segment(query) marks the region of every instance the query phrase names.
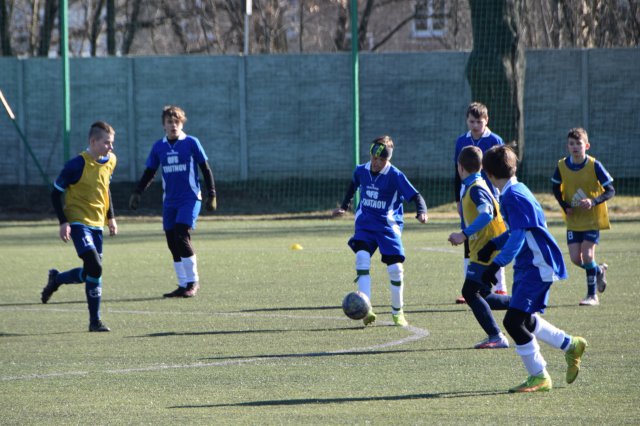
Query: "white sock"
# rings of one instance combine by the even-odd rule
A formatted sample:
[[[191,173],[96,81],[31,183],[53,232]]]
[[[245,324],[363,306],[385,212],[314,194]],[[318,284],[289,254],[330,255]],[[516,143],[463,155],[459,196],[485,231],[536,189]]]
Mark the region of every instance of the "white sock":
[[[500,291],[507,292],[506,282],[505,275],[505,268],[501,267],[497,272],[496,274],[497,282],[495,286],[493,288],[493,292]]]
[[[371,278],[369,274],[371,259],[370,255],[367,251],[361,250],[356,253],[356,270],[358,274],[357,278],[358,290],[366,295],[371,301]]]
[[[537,339],[544,342],[557,349],[561,349],[565,339],[569,337],[564,331],[559,329],[544,319],[539,315],[535,313],[536,324],[535,329],[533,332]]]
[[[540,348],[535,336],[531,341],[524,345],[516,345],[516,352],[521,358],[530,376],[539,375],[545,371],[546,363],[540,352]]]
[[[396,263],[388,266],[387,268],[389,276],[391,282],[390,287],[392,310],[392,314],[397,314],[403,307],[403,291],[404,287],[403,282],[403,267],[402,263]]]
[[[186,258],[181,258],[184,266],[185,275],[186,283],[196,282],[199,281],[197,266],[197,259],[195,253],[193,256]]]
[[[178,286],[182,287],[186,287],[186,276],[183,263],[181,262],[175,262],[173,263],[178,283]]]

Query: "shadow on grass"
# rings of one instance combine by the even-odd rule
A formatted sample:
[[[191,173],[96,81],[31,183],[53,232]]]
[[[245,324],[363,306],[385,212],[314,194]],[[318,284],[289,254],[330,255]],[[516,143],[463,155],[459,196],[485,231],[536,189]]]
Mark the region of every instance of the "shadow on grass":
[[[508,394],[508,391],[482,390],[478,391],[468,391],[452,392],[428,393],[366,397],[325,398],[284,399],[282,400],[272,400],[256,401],[228,404],[185,405],[167,407],[173,409],[206,408],[231,407],[247,407],[304,405],[317,404],[333,404],[358,402],[389,401],[416,400],[423,399],[454,398],[476,397]]]
[[[188,332],[162,332],[133,336],[126,336],[126,338],[160,337],[181,336],[217,335],[249,334],[252,333],[272,333],[295,332],[323,332],[339,330],[360,330],[365,327],[361,325],[362,326],[352,327],[326,328],[316,329],[272,329],[256,330],[252,329],[248,330],[228,330],[210,331]]]
[[[49,301],[46,305],[41,302],[30,302],[8,303],[0,303],[0,307],[25,306],[59,305],[72,304],[86,303],[86,298],[81,300],[71,301]],[[159,300],[164,300],[164,298],[160,296],[154,297],[137,298],[117,299],[102,299],[102,303],[114,303],[135,302],[139,302]]]

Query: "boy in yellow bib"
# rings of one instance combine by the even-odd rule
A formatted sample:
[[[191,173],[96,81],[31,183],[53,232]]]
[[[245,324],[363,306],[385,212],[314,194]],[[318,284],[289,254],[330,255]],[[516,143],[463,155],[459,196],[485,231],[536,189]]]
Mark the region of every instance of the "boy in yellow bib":
[[[598,265],[595,260],[595,248],[599,241],[599,230],[610,229],[610,225],[606,201],[615,196],[615,190],[612,184],[613,179],[601,163],[585,153],[590,147],[587,132],[581,128],[572,128],[568,133],[568,150],[570,155],[560,160],[552,178],[554,195],[562,208],[567,226],[567,240],[571,261],[576,265],[586,270],[587,296],[578,304],[582,306],[595,306],[599,304],[596,288],[600,293],[604,292],[607,284],[606,277],[607,263]]]
[[[483,153],[479,147],[467,146],[461,150],[457,162],[458,173],[462,180],[464,187],[461,197],[461,210],[463,222],[463,227],[462,231],[450,234],[448,241],[453,245],[459,245],[467,242],[469,249],[469,261],[462,290],[462,294],[466,302],[471,309],[476,319],[487,335],[485,339],[475,345],[474,349],[497,349],[509,347],[509,342],[498,326],[491,311],[496,310],[507,310],[511,296],[492,293],[491,285],[486,285],[482,280],[482,275],[492,262],[493,258],[498,254],[495,247],[490,244],[491,240],[506,232],[506,226],[500,212],[499,204],[493,196],[493,192],[482,177],[481,173]],[[484,250],[484,259],[480,252],[486,245],[490,245],[489,249]],[[492,271],[495,276],[499,267]]]
[[[77,284],[84,283],[90,319],[89,332],[107,332],[111,330],[101,321],[100,313],[102,274],[102,256],[103,226],[107,225],[111,236],[117,235],[117,225],[111,200],[110,183],[117,161],[113,151],[115,131],[108,123],[97,121],[91,125],[89,133],[89,144],[86,150],[67,162],[54,184],[51,195],[52,203],[59,221],[59,236],[63,242],[73,241],[78,257],[82,259],[84,266],[61,272],[55,269],[49,270],[48,281],[41,294],[41,303],[47,303],[54,292],[63,284]]]

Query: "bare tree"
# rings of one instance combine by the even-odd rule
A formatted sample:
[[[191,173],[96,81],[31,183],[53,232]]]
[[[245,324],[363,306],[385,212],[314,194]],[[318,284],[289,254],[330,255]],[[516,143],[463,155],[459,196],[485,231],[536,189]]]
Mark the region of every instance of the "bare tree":
[[[10,30],[9,26],[10,20],[9,18],[10,14],[10,8],[11,4],[5,0],[0,0],[0,48],[3,56],[12,56],[13,52],[12,53]]]
[[[39,56],[46,57],[49,53],[54,25],[58,11],[58,5],[56,0],[45,0],[44,9],[44,18],[40,30],[39,44],[37,54]]]
[[[466,72],[473,100],[482,102],[488,107],[492,121],[491,127],[516,149],[521,161],[524,155],[524,129],[523,104],[525,57],[521,36],[521,23],[520,16],[523,0],[469,0],[473,25],[473,48],[468,60]]]

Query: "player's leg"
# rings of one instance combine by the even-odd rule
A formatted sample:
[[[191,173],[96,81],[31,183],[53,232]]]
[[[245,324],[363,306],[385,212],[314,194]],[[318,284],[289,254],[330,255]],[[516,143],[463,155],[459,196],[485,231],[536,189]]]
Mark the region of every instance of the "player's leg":
[[[595,252],[596,248],[599,243],[599,238],[600,234],[599,230],[592,230],[584,233],[583,252],[583,258],[591,258],[591,265],[595,265],[594,269],[596,269],[596,288],[599,293],[603,293],[607,287],[606,272],[609,266],[605,263],[597,264]]]
[[[510,392],[523,392],[546,391],[552,389],[552,381],[546,369],[546,362],[540,352],[538,341],[530,329],[533,323],[531,316],[537,312],[543,312],[547,305],[551,283],[539,282],[532,283],[522,282],[514,282],[510,305],[503,322],[505,328],[516,344],[516,353],[520,356],[529,375],[526,381],[520,385],[511,389]]]
[[[377,241],[381,255],[382,262],[386,264],[390,282],[391,307],[392,313],[392,319],[395,325],[404,327],[408,325],[403,309],[404,305],[404,272],[403,263],[405,259],[404,252],[404,248],[401,239],[401,230],[388,227],[376,235]]]
[[[462,288],[462,294],[478,322],[487,335],[487,338],[483,340],[474,346],[475,349],[496,349],[509,347],[508,341],[498,326],[492,313],[489,305],[482,295],[483,290],[486,292],[490,291],[484,287],[485,285],[474,280],[470,279],[468,274]],[[476,270],[484,269],[481,265],[471,262],[469,268],[470,272],[475,276]]]
[[[547,321],[539,314],[531,315],[531,320],[527,327],[537,339],[546,343],[553,347],[564,351],[567,364],[566,380],[569,384],[574,382],[579,372],[580,368],[581,358],[587,346],[587,342],[584,338],[577,336],[572,336]]]
[[[181,259],[179,245],[175,229],[177,213],[177,209],[173,206],[164,204],[163,209],[163,229],[165,234],[167,245],[172,257],[173,268],[176,274],[178,285],[176,289],[170,292],[163,294],[163,297],[167,297],[172,298],[177,297],[179,298],[184,297],[187,282],[183,264]]]
[[[506,280],[505,268],[501,267],[496,273],[497,282],[492,289],[492,292],[498,295],[508,295]]]
[[[100,312],[102,289],[102,247],[103,237],[101,229],[93,229],[83,225],[71,225],[71,238],[74,243],[78,256],[83,260],[83,267],[69,271],[68,280],[75,282],[79,279],[85,283],[85,293],[88,306],[90,320],[89,327],[89,332],[107,332],[111,330],[102,323]],[[62,272],[58,277],[63,276],[60,280],[66,280]]]
[[[393,324],[404,327],[409,325],[404,315],[403,307],[404,305],[404,297],[403,293],[404,289],[404,270],[403,268],[404,256],[400,255],[382,255],[382,262],[386,264],[390,282],[391,303],[392,315]]]
[[[370,301],[372,300],[370,271],[371,263],[371,257],[377,248],[375,240],[370,239],[367,233],[356,231],[356,233],[348,242],[349,246],[355,254],[356,258],[355,260],[356,278],[354,281],[357,285],[359,291],[367,295]],[[369,325],[375,322],[376,316],[372,309],[363,320],[365,325]]]
[[[465,240],[463,246],[463,265],[462,263],[463,269],[463,277],[466,279],[467,272],[470,260],[470,250],[468,240]],[[464,297],[465,296],[460,296],[456,298],[455,303],[458,304],[463,304],[467,303]]]
[[[581,256],[583,263],[582,267],[586,270],[587,297],[579,303],[582,306],[595,306],[599,304],[598,297],[596,293],[597,285],[597,276],[600,271],[599,267],[595,261],[594,257],[595,251],[595,243],[592,241],[584,240],[582,242],[580,246]]]
[[[187,284],[184,297],[192,297],[196,295],[200,287],[198,270],[197,265],[197,257],[191,242],[190,230],[195,229],[197,220],[201,207],[202,202],[198,200],[194,200],[182,204],[179,208],[176,220],[175,231],[178,244],[179,252],[184,269]]]

